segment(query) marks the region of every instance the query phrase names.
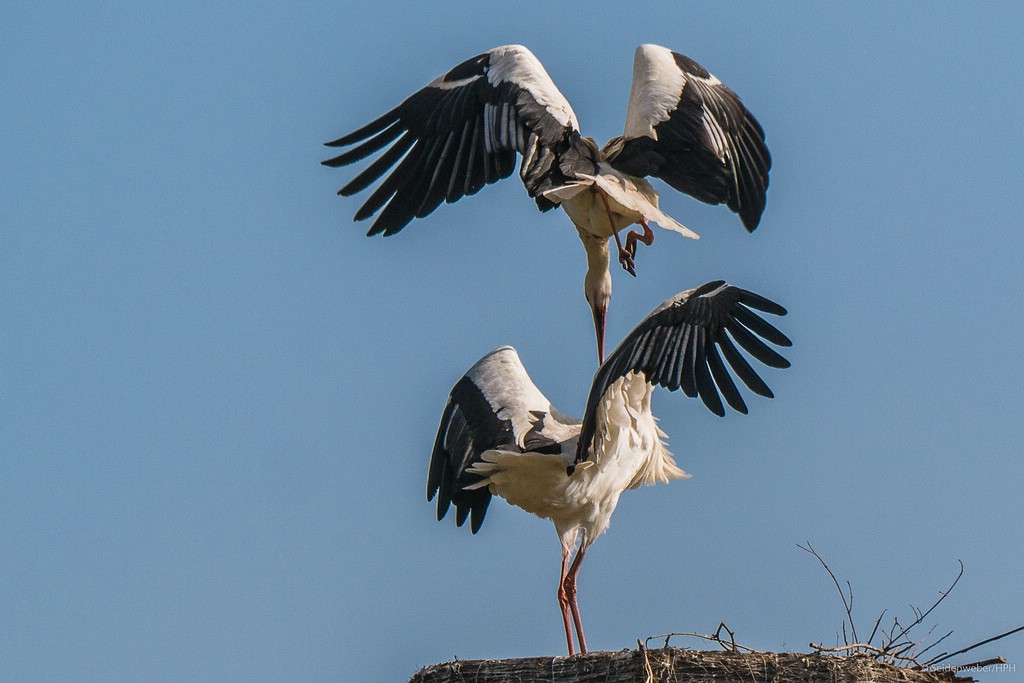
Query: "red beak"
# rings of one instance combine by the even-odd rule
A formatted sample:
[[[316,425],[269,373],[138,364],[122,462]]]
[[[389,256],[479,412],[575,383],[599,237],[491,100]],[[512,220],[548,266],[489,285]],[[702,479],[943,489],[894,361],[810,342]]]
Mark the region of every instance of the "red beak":
[[[599,358],[599,365],[604,363],[604,343],[605,331],[606,309],[593,308],[593,313]]]

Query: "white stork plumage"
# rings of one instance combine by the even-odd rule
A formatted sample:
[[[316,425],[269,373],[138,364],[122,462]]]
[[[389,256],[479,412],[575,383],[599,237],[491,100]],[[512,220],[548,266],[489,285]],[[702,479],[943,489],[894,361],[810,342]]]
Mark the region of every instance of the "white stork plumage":
[[[731,90],[690,58],[662,47],[645,44],[636,49],[624,134],[599,149],[593,139],[581,137],[577,117],[535,56],[522,45],[501,46],[461,63],[368,125],[326,144],[333,147],[357,146],[322,163],[337,168],[386,150],[337,193],[352,196],[385,177],[354,216],[360,221],[380,212],[367,235],[397,233],[414,218],[427,216],[443,202],[451,203],[513,173],[517,154],[522,155],[519,176],[542,212],[561,205],[574,224],[588,255],[585,294],[593,313],[599,357],[603,362],[605,320],[611,293],[609,236],[616,239],[619,263],[633,275],[637,240],[649,245],[655,238],[648,221],[695,239],[697,235],[658,209],[658,194],[644,177],[658,177],[674,188],[710,204],[726,203],[752,232],[757,226],[763,211],[771,161],[760,125]],[[617,232],[638,223],[644,232],[629,231],[624,246]]]
[[[427,484],[427,501],[437,496],[437,519],[442,519],[454,502],[459,527],[469,518],[473,534],[479,530],[492,495],[553,522],[561,543],[562,557],[558,596],[569,654],[574,654],[573,624],[582,653],[587,651],[576,595],[577,576],[588,547],[606,530],[622,491],[687,476],[673,461],[651,411],[651,395],[656,385],[699,397],[716,415],[726,414],[722,399],[735,410],[746,414],[747,408],[726,364],[753,393],[770,398],[773,394],[733,342],[766,366],[786,368],[790,363],[764,342],[790,347],[789,339],[754,311],[785,315],[785,309],[761,296],[718,281],[673,296],[647,316],[596,371],[582,421],[558,412],[532,382],[513,347],[501,346],[480,359],[451,390],[433,448]],[[568,561],[578,542],[575,559]]]

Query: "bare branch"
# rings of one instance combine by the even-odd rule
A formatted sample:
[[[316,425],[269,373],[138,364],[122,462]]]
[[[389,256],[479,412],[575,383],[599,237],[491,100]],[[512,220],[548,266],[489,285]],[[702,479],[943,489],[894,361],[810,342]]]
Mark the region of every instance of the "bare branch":
[[[928,651],[935,647],[947,638],[954,632],[951,630],[945,634],[934,643],[921,651],[917,656],[919,657],[924,655]]]
[[[907,603],[910,608],[915,617],[915,618],[920,619],[922,615],[921,610],[915,607],[912,603]]]
[[[891,662],[898,658],[903,660],[910,661],[916,664],[918,663],[912,653],[918,644],[908,640],[901,642],[895,646],[890,647],[888,653]],[[912,654],[905,654],[909,651]]]
[[[723,644],[724,649],[724,644],[721,639],[720,634],[723,629],[728,633],[730,640],[731,651],[737,652],[737,647],[734,636],[734,632],[728,628],[724,622],[721,622],[713,635],[718,642]]]
[[[740,644],[735,642],[734,633],[722,621],[714,634],[702,634],[694,632],[674,632],[649,636],[645,639],[644,644],[647,645],[651,640],[665,638],[664,648],[668,648],[672,636],[697,638],[709,642],[714,642],[722,646],[724,650],[735,652],[759,653],[760,651]],[[730,637],[729,641],[722,639],[720,635],[723,629],[727,632]]]
[[[645,675],[645,679],[644,683],[653,683],[654,679],[654,675],[648,656],[648,651],[644,644],[638,639],[637,641],[638,649],[642,654],[644,663]],[[667,647],[667,639],[666,641],[666,649]]]
[[[881,621],[885,614],[887,610],[883,609],[875,623],[870,636],[867,641],[868,644],[871,644],[878,629]]]
[[[1006,659],[1001,656],[988,659],[961,665],[955,665],[948,668],[950,670],[955,672],[975,668],[981,668],[989,665],[1006,663]]]
[[[895,635],[896,630],[900,628],[898,617],[894,616],[893,619],[893,624],[888,633],[888,643],[883,643],[883,649],[890,647],[898,638],[899,636]]]
[[[919,670],[931,667],[950,658],[1017,633],[1024,630],[1022,626],[981,641],[951,653],[943,652],[923,663],[920,661],[924,655],[952,635],[952,629],[927,647],[923,647],[938,626],[932,626],[920,639],[912,640],[908,634],[919,625],[949,596],[964,574],[964,563],[958,559],[959,569],[957,575],[945,591],[940,591],[938,598],[924,611],[912,604],[908,604],[914,619],[903,626],[897,616],[893,616],[891,628],[879,630],[881,623],[886,613],[885,609],[876,619],[867,642],[861,642],[857,635],[853,614],[854,596],[851,582],[847,581],[845,591],[833,571],[810,543],[806,541],[806,545],[796,544],[799,548],[815,557],[831,578],[842,601],[847,618],[842,621],[841,626],[843,645],[839,645],[839,632],[836,633],[836,647],[831,648],[813,643],[809,645],[819,652],[869,654],[876,660],[894,664],[901,661],[902,666]],[[996,663],[1004,663],[1002,657],[948,668],[954,671]],[[850,625],[853,644],[847,636],[847,620]],[[881,647],[872,644],[877,634],[881,639]],[[721,629],[714,635],[718,642],[724,644],[719,637]]]
[[[820,652],[848,652],[861,649],[873,652],[881,655],[886,653],[881,649],[866,643],[856,643],[833,647],[829,647],[811,642],[808,646]]]
[[[916,642],[914,648],[910,655],[916,658],[919,656],[917,650],[922,647],[924,643],[931,635],[934,632],[938,625],[936,624],[931,627],[925,634],[923,637]]]
[[[839,582],[833,572],[818,553],[814,550],[809,541],[807,541],[805,546],[797,544],[797,547],[814,556],[824,568],[832,579],[840,596],[849,621],[853,638],[856,642],[858,639],[852,615],[852,587],[849,602]],[[843,630],[844,636],[844,643],[848,643],[846,637],[845,626]]]
[[[923,666],[932,666],[948,659],[954,656],[965,653],[983,645],[996,641],[1008,636],[1024,630],[1024,625],[1001,634],[997,635],[956,651],[948,654],[944,653],[926,662]]]
[[[897,655],[866,643],[856,643],[833,648],[817,644],[811,642],[809,646],[819,652],[831,652],[835,653],[844,652],[869,652],[874,653],[877,659],[887,658],[900,660],[917,665],[916,661],[909,657]]]
[[[945,592],[940,592],[940,597],[932,605],[928,610],[922,613],[911,605],[917,617],[914,621],[902,630],[896,637],[898,638],[904,636],[912,629],[923,621],[950,593],[955,587],[964,573],[964,566],[962,561],[958,560],[960,568],[956,578]]]

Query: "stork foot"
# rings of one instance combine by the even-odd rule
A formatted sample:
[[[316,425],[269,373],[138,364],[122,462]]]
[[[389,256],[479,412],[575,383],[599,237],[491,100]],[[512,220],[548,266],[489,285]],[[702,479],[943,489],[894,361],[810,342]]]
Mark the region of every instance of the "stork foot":
[[[634,277],[636,277],[634,257],[635,251],[635,245],[632,254],[626,249],[620,247],[618,254],[618,261],[624,270]]]
[[[635,258],[637,247],[637,241],[641,242],[647,246],[652,245],[654,240],[654,234],[646,221],[640,221],[643,228],[643,233],[632,230],[627,233],[625,246],[624,249],[630,256]]]

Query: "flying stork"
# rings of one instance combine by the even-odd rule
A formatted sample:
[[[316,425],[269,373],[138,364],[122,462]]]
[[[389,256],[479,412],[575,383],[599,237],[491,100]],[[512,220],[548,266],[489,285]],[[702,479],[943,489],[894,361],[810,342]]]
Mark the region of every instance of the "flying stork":
[[[618,263],[633,276],[637,241],[650,245],[654,238],[649,221],[693,239],[699,236],[658,209],[658,195],[645,176],[658,177],[674,188],[709,204],[724,203],[739,215],[748,232],[756,228],[763,212],[771,162],[761,127],[735,94],[694,60],[663,47],[647,44],[636,49],[624,133],[599,149],[594,139],[581,137],[577,117],[538,59],[525,47],[517,45],[498,47],[459,64],[371,123],[326,145],[352,149],[321,163],[340,168],[388,148],[337,193],[352,196],[384,178],[354,216],[361,221],[379,212],[367,235],[395,235],[416,217],[426,217],[443,201],[451,203],[513,173],[518,152],[522,156],[519,176],[542,212],[560,205],[575,225],[588,257],[584,294],[592,310],[600,361],[604,360],[604,330],[611,289],[609,237],[616,239]],[[618,232],[637,223],[643,230],[627,233],[624,246]]]
[[[437,496],[437,517],[440,521],[454,503],[458,527],[469,519],[472,533],[479,531],[492,495],[553,522],[561,543],[562,559],[557,595],[570,656],[575,653],[572,625],[582,652],[588,652],[577,600],[577,576],[588,548],[607,528],[622,491],[688,476],[675,464],[650,408],[654,385],[696,396],[717,416],[726,414],[722,400],[737,412],[747,413],[746,405],[725,364],[756,394],[771,398],[773,394],[733,342],[766,366],[785,369],[790,363],[764,342],[790,347],[790,340],[754,311],[784,316],[785,308],[759,295],[718,281],[675,295],[649,314],[599,367],[592,384],[582,421],[557,411],[529,378],[514,347],[502,346],[484,356],[454,385],[443,413],[430,460],[427,488],[428,502]]]

